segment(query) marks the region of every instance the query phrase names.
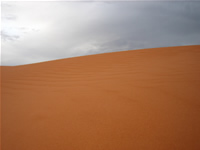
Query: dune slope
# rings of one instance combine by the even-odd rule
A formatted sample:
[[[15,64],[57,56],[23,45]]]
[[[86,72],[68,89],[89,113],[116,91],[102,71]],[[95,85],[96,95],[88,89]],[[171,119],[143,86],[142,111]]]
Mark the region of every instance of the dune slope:
[[[184,46],[178,47],[160,48],[117,52],[65,59],[34,64],[11,67],[1,67],[1,134],[2,150],[200,150],[200,144],[200,46]]]

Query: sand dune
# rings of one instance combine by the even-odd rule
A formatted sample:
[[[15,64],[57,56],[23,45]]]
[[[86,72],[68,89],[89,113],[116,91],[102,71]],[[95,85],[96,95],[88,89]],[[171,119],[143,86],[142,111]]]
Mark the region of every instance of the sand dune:
[[[34,64],[10,67],[1,67],[1,96],[2,114],[1,134],[2,150],[200,150],[200,46],[183,46],[181,47],[157,48],[153,49],[137,50],[119,52],[102,54],[65,59]]]

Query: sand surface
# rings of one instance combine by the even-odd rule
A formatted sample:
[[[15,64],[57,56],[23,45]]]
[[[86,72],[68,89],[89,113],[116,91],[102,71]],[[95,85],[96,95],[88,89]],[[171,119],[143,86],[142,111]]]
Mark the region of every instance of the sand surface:
[[[200,46],[183,46],[181,47],[160,48],[150,49],[126,51],[79,57],[46,62],[12,67],[1,67],[1,136],[2,150],[200,150]]]

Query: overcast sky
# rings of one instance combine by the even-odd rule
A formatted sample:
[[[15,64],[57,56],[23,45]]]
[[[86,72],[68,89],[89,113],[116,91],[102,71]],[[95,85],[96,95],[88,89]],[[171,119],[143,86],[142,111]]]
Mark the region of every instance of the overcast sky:
[[[119,51],[137,49],[160,47],[191,45],[200,45],[200,1],[180,2],[181,1],[171,2],[163,2],[159,1],[143,2],[136,1],[132,2],[62,2],[51,1],[25,2],[10,2],[3,2],[1,7],[2,11],[1,19],[2,23],[1,34],[1,65],[19,65],[64,58],[79,56],[102,53]]]

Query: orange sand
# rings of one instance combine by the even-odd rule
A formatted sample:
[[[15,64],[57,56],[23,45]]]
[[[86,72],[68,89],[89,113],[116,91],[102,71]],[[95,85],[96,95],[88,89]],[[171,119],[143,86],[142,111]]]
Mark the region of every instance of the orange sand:
[[[2,107],[1,118],[2,119],[1,130],[2,150],[200,150],[200,46],[183,46],[181,47],[160,48],[119,52],[94,55],[59,60],[27,65],[11,67],[1,67],[1,103]]]

